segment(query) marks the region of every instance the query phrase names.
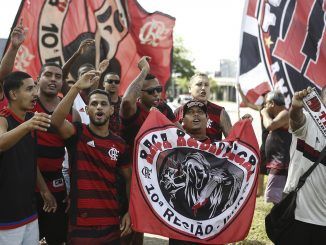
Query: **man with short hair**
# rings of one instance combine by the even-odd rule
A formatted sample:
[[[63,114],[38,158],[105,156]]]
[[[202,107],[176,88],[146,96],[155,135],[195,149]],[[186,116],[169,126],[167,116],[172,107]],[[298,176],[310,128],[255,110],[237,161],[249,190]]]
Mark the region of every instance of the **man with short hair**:
[[[289,153],[292,138],[288,131],[289,116],[288,111],[285,106],[285,100],[283,94],[278,91],[271,91],[266,95],[264,109],[260,110],[263,120],[264,127],[269,131],[265,144],[266,164],[267,169],[269,169],[268,178],[265,193],[265,201],[274,203],[275,204],[281,201],[283,189],[286,183],[288,167],[290,158]]]
[[[47,132],[38,132],[38,140],[37,163],[42,175],[46,182],[49,189],[52,193],[56,201],[57,205],[56,211],[52,213],[46,212],[43,209],[43,201],[39,192],[37,198],[39,221],[40,239],[45,237],[47,244],[62,244],[66,242],[67,234],[67,227],[68,217],[66,213],[67,203],[67,196],[66,187],[62,171],[62,165],[65,155],[64,140],[56,133],[54,128],[51,126]],[[63,84],[62,70],[61,66],[55,63],[46,63],[41,67],[37,83],[39,88],[37,101],[33,111],[36,112],[43,112],[51,115],[61,100],[58,96]],[[80,121],[80,117],[77,111],[72,109],[67,117],[70,122],[75,121]]]
[[[50,116],[44,113],[31,113],[35,105],[37,97],[36,87],[32,78],[27,73],[21,72],[13,72],[4,79],[4,93],[9,102],[8,107],[0,111],[0,196],[3,197],[0,203],[0,244],[38,244],[39,238],[35,194],[36,180],[42,195],[47,195],[48,190],[44,181],[40,176],[36,161],[36,137],[37,135],[36,130],[41,131],[46,131],[50,126]],[[45,203],[44,208],[51,211],[53,207]]]
[[[69,112],[75,98],[81,90],[89,88],[98,82],[99,78],[99,72],[91,71],[83,75],[72,87],[55,110],[52,116],[52,124],[57,130],[60,135],[66,140],[66,144],[72,159],[71,168],[72,175],[70,216],[69,231],[69,244],[120,244],[119,215],[119,204],[116,198],[117,193],[115,172],[118,167],[121,171],[121,174],[125,177],[127,185],[127,197],[129,195],[131,172],[128,147],[120,137],[109,131],[109,118],[113,111],[109,101],[109,95],[104,90],[94,90],[89,95],[89,102],[85,109],[90,118],[90,124],[88,125],[77,123],[72,124],[65,119]],[[130,219],[128,211],[123,217],[121,221],[121,235],[127,235],[130,231]]]
[[[121,124],[121,134],[124,139],[132,145],[137,134],[141,126],[147,117],[151,108],[154,107],[161,111],[167,118],[175,123],[176,119],[171,109],[165,102],[161,100],[161,93],[163,89],[158,80],[153,74],[149,74],[150,68],[148,61],[149,57],[144,56],[139,60],[138,66],[141,72],[136,78],[128,87],[122,99],[120,110]]]
[[[128,87],[122,99],[120,110],[121,124],[121,136],[128,142],[132,149],[133,149],[135,137],[149,114],[150,109],[154,107],[161,111],[167,118],[173,122],[176,122],[173,112],[167,104],[161,100],[161,93],[163,89],[155,75],[149,74],[150,68],[148,61],[149,57],[143,56],[138,63],[138,68],[140,69],[140,73]],[[128,244],[132,241],[134,245],[143,244],[143,233],[134,232],[123,244]]]
[[[210,83],[209,79],[207,75],[203,73],[198,73],[193,75],[189,83],[189,91],[194,100],[198,100],[206,104],[207,108],[208,119],[207,124],[207,136],[213,140],[222,140],[222,133],[226,138],[232,126],[232,125],[228,114],[223,107],[217,105],[209,101],[210,93]],[[175,116],[179,122],[182,122],[182,117],[183,113],[182,111],[183,107],[181,105],[175,112]]]
[[[306,180],[304,184],[297,194],[294,224],[284,234],[279,241],[278,245],[316,245],[323,244],[326,239],[326,176],[326,158],[324,157]],[[309,88],[295,93],[292,99],[292,104],[289,112],[290,122],[290,130],[293,136],[296,140],[291,146],[291,158],[288,179],[285,187],[284,192],[288,193],[295,189],[298,184],[299,179],[316,161],[326,145],[326,139],[312,118],[308,113],[303,111],[303,98],[313,91]],[[321,91],[321,98],[324,105],[326,105],[326,86]]]
[[[109,126],[110,124],[110,130],[114,132],[119,135],[120,133],[120,119],[119,115],[120,107],[122,99],[119,95],[120,78],[118,74],[112,72],[105,74],[103,82],[104,90],[109,93],[110,97],[110,105],[114,107],[114,111],[112,116],[111,114]]]

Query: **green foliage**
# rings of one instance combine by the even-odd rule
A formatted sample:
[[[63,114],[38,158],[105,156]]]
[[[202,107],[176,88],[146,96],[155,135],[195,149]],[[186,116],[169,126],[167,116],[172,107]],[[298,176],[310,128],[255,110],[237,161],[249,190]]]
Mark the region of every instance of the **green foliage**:
[[[189,88],[188,90],[189,80],[185,77],[178,77],[175,79],[176,83],[177,87],[178,85],[179,91],[181,94],[188,93]]]
[[[193,76],[195,72],[195,68],[192,64],[193,61],[189,59],[190,53],[190,51],[185,48],[183,42],[182,38],[179,37],[174,40],[173,53],[173,58],[172,71],[174,76],[180,78],[185,78],[189,81],[192,75]]]

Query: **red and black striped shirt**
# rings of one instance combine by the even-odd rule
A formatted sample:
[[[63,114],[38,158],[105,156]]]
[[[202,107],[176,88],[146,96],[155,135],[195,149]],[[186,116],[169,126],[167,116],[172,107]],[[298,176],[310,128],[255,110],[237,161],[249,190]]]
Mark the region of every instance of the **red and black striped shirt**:
[[[37,162],[40,170],[46,182],[48,187],[51,192],[58,192],[65,191],[65,186],[62,171],[62,164],[64,159],[65,153],[65,143],[63,139],[57,134],[52,126],[45,132],[43,131],[37,131],[38,138],[37,142],[38,146],[37,151]],[[54,112],[50,112],[41,104],[40,100],[38,100],[33,110],[35,112],[43,112],[48,114],[52,114]],[[66,119],[71,122],[72,120],[72,114],[70,113]]]
[[[116,170],[120,167],[130,167],[130,155],[129,148],[121,138],[111,132],[107,137],[101,137],[93,133],[87,125],[79,123],[74,123],[76,132],[73,136],[66,141],[67,148],[71,157],[72,174],[71,203],[71,224],[82,226],[99,226],[119,224],[119,205],[116,186]]]
[[[208,120],[206,129],[206,133],[209,138],[213,141],[217,141],[222,139],[222,128],[220,124],[220,119],[221,113],[224,108],[213,103],[209,101],[207,101],[207,110]],[[183,106],[180,106],[180,107],[176,109],[174,113],[177,119],[180,123],[182,123],[183,115]]]

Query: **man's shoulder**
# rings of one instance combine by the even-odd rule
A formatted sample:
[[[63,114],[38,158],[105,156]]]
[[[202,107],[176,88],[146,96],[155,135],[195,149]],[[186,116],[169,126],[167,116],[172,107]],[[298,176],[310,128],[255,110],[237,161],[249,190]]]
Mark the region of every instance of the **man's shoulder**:
[[[207,109],[209,110],[213,110],[211,109],[220,111],[224,110],[224,107],[218,105],[210,101],[207,101]]]

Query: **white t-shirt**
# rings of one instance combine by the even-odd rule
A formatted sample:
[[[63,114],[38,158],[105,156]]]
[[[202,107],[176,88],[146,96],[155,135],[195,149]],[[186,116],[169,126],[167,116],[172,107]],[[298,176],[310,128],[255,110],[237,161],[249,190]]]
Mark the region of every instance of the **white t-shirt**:
[[[88,125],[90,121],[89,118],[89,117],[86,112],[86,105],[79,93],[75,99],[73,104],[73,108],[75,108],[76,112],[77,110],[81,118],[82,123]]]
[[[314,163],[317,159],[318,155],[317,153],[322,151],[326,144],[326,140],[325,138],[309,114],[305,113],[306,121],[304,125],[293,133],[293,138],[298,140],[292,141],[290,152],[290,158],[291,156],[287,182],[285,186],[284,192],[288,193],[296,187],[299,179]],[[297,206],[295,212],[295,218],[300,221],[317,225],[326,226],[326,166],[321,163],[320,162],[307,179],[305,183],[298,193],[297,200]]]

